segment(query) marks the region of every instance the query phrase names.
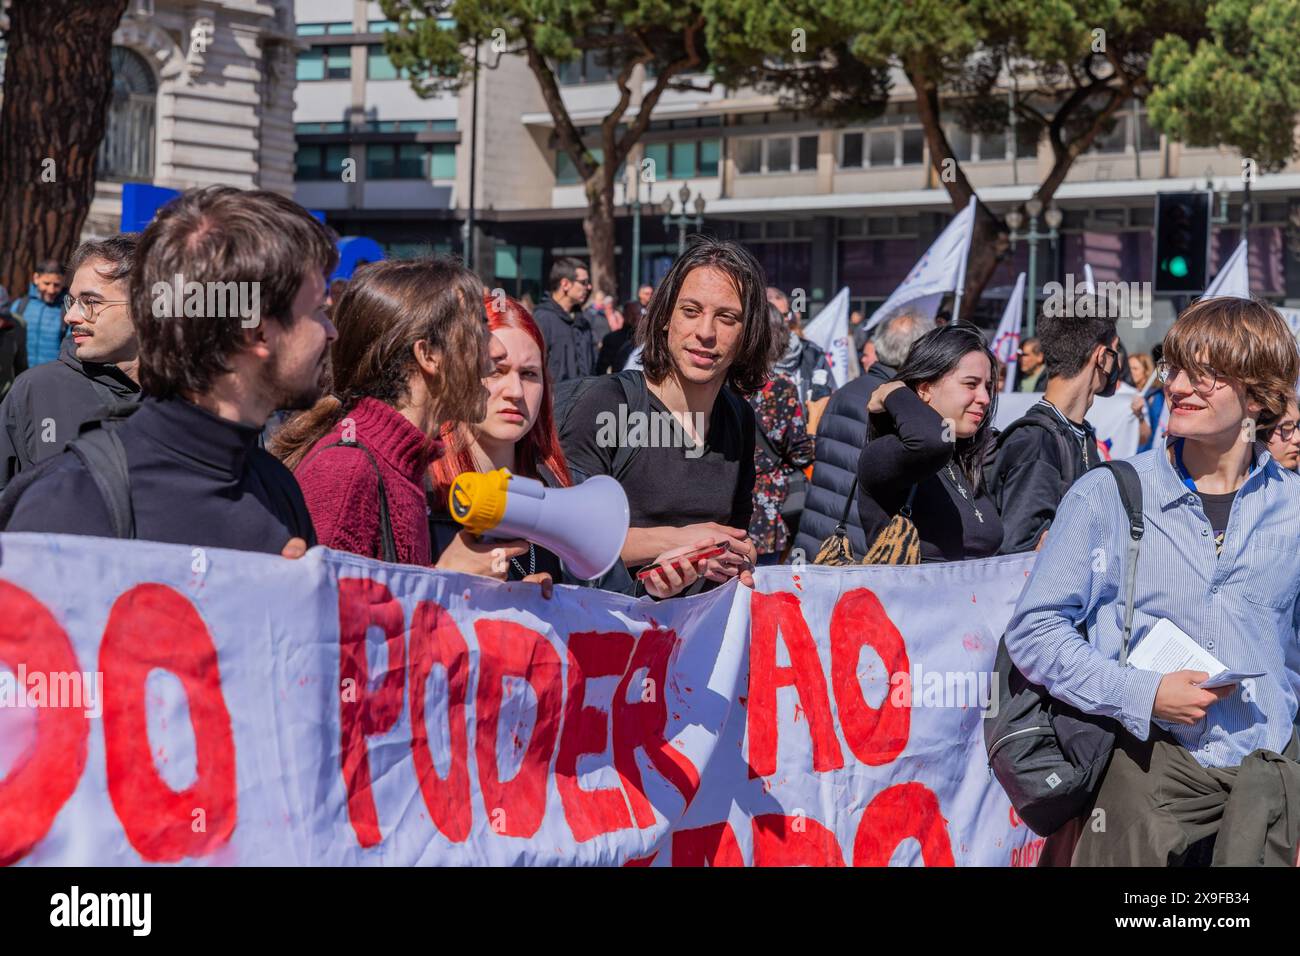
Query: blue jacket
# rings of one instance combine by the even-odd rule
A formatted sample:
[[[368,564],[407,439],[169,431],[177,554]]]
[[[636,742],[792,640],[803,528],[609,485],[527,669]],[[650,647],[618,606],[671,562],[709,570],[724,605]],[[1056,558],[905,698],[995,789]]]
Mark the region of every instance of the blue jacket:
[[[41,297],[35,284],[31,284],[25,296],[17,297],[7,306],[9,314],[19,319],[26,328],[27,363],[30,368],[59,358],[61,344],[67,330],[63,320],[64,312],[61,299],[54,304],[47,304]]]

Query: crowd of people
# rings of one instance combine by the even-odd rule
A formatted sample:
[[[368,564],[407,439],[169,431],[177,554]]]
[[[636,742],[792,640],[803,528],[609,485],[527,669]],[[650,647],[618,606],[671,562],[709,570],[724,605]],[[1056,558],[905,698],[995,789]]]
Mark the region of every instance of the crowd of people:
[[[1006,639],[1023,673],[1072,705],[1122,721],[1124,758],[1101,789],[1119,801],[1138,802],[1177,773],[1187,789],[1228,787],[1219,771],[1258,747],[1295,750],[1296,602],[1300,581],[1292,508],[1300,507],[1296,342],[1275,309],[1247,299],[1204,299],[1184,311],[1155,355],[1126,354],[1114,317],[1043,317],[1020,349],[1014,390],[1042,398],[1001,432],[994,425],[1003,368],[977,327],[904,310],[871,327],[855,312],[852,328],[860,372],[838,389],[825,353],[801,335],[801,318],[742,244],[697,236],[656,286],[643,285],[621,310],[575,257],[553,262],[546,296],[533,307],[489,288],[454,258],[426,258],[365,264],[345,283],[326,284],[338,257],[330,232],[301,207],[273,193],[209,186],[171,201],[142,233],[85,242],[68,263],[39,262],[29,291],[0,311],[0,529],[143,539],[298,556],[317,544],[378,559],[535,584],[548,596],[555,581],[661,599],[752,579],[755,565],[795,562],[911,564],[1040,551]],[[1118,549],[1124,517],[1113,485],[1093,473],[1103,460],[1088,409],[1126,383],[1147,453],[1135,459],[1147,495],[1151,564],[1136,602],[1139,622],[1195,612],[1199,623],[1260,679],[1254,705],[1199,687],[1194,675],[1120,672],[1116,658],[1118,568],[1090,560],[1097,549]],[[625,489],[631,518],[620,561],[598,581],[579,581],[537,541],[485,542],[450,519],[447,494],[458,474],[502,468],[559,488],[607,474]],[[1163,859],[1186,851],[1205,825],[1180,803],[1133,838],[1083,836],[1068,850],[1091,861]],[[255,282],[261,294],[258,322],[159,308],[153,289],[178,275],[201,285]],[[622,409],[677,422],[678,443],[638,443],[601,427]],[[1179,751],[1159,772],[1145,764],[1153,746]],[[1154,448],[1167,402],[1170,442]]]

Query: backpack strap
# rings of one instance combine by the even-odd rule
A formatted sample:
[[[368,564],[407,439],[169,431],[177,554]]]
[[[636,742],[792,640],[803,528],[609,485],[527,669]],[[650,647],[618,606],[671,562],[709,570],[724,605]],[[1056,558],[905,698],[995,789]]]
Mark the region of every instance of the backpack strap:
[[[1126,665],[1131,631],[1136,581],[1136,573],[1141,541],[1145,529],[1143,515],[1143,496],[1140,479],[1131,463],[1123,459],[1101,463],[1100,467],[1108,469],[1112,474],[1118,487],[1120,498],[1127,515],[1129,527],[1126,570],[1124,626],[1119,662],[1122,666]]]
[[[639,411],[648,415],[650,408],[649,392],[644,375],[640,370],[625,370],[614,374],[621,387],[629,411]],[[620,481],[631,462],[639,451],[639,447],[632,447],[624,442],[620,442],[615,449],[611,464],[611,476]]]
[[[382,558],[386,563],[398,563],[394,534],[392,527],[386,489],[382,473],[376,460],[370,450],[362,442],[355,440],[349,441],[342,439],[324,447],[321,451],[335,447],[353,448],[363,452],[373,467],[377,480]]]
[[[22,320],[25,325],[24,313],[30,301],[30,295],[22,295],[12,300],[9,304],[8,313],[15,318]]]
[[[130,494],[130,478],[125,451],[120,439],[113,429],[100,428],[87,432],[67,446],[81,461],[97,487],[109,513],[115,538],[132,539],[136,537],[134,517]]]

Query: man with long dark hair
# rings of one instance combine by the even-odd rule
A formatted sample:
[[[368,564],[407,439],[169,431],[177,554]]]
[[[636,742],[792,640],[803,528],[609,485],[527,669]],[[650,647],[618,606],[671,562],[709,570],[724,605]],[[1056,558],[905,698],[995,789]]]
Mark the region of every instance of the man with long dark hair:
[[[581,394],[563,422],[561,437],[571,469],[579,476],[610,474],[622,483],[630,501],[631,526],[622,556],[631,571],[643,566],[664,551],[704,542],[727,541],[728,552],[710,561],[706,576],[715,583],[738,575],[749,585],[756,552],[747,534],[753,508],[755,421],[752,409],[740,395],[755,391],[767,382],[772,346],[762,268],[748,251],[737,244],[698,236],[671,268],[636,328],[645,373],[629,371],[601,379]]]

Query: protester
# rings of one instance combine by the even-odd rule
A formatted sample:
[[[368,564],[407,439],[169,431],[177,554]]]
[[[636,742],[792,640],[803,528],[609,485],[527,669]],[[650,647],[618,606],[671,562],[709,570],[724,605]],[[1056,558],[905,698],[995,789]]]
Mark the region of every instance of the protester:
[[[855,353],[861,354],[870,338],[870,331],[867,327],[864,314],[861,310],[854,309],[850,312],[849,321],[850,334]]]
[[[586,318],[591,331],[593,343],[600,343],[613,329],[616,315],[618,323],[622,324],[623,316],[618,313],[615,297],[602,291],[594,288],[586,306],[581,313]]]
[[[1268,449],[1273,458],[1284,468],[1293,472],[1300,471],[1300,428],[1296,427],[1300,419],[1300,408],[1297,404],[1297,398],[1293,395],[1289,400],[1282,418],[1270,429],[1265,437],[1268,443]]]
[[[1163,413],[1165,402],[1164,388],[1156,378],[1140,397],[1145,401],[1145,416],[1139,416],[1139,453],[1150,450],[1153,444],[1157,429]],[[1156,344],[1153,348],[1151,354],[1154,365],[1158,365],[1162,357],[1162,344]],[[1137,411],[1135,406],[1135,416]]]
[[[1015,390],[1019,392],[1041,392],[1045,390],[1047,374],[1040,338],[1030,337],[1022,343],[1018,352],[1018,373]]]
[[[919,314],[904,312],[881,322],[867,346],[876,357],[862,375],[843,386],[833,394],[820,421],[816,437],[816,460],[795,544],[811,560],[848,510],[847,532],[850,545],[860,559],[870,546],[863,533],[856,506],[848,507],[856,479],[859,460],[867,441],[868,420],[867,405],[875,389],[893,379],[915,342],[935,327],[933,321]]]
[[[74,253],[69,267],[73,277],[65,303],[67,309],[64,320],[72,332],[64,340],[58,361],[38,365],[21,376],[0,405],[0,490],[18,473],[62,451],[84,423],[111,416],[118,405],[138,403],[141,394],[138,382],[138,342],[130,310],[129,276],[135,260],[138,234],[121,234],[107,239],[86,241]]]
[[[789,526],[788,519],[797,525],[802,507],[790,504],[791,495],[804,496],[802,469],[813,462],[814,440],[806,429],[802,410],[793,383],[781,376],[773,376],[760,391],[748,396],[756,417],[756,477],[754,495],[754,511],[748,531],[758,553],[757,564],[779,564],[794,530]],[[769,318],[773,326],[773,340],[779,347],[783,342],[785,321],[776,306],[768,304]]]
[[[736,394],[756,391],[768,380],[772,341],[764,300],[762,266],[738,243],[697,237],[676,261],[652,299],[636,333],[643,350],[644,375],[629,371],[595,380],[565,416],[560,431],[570,467],[580,475],[613,474],[628,494],[632,525],[622,558],[633,573],[665,551],[694,544],[703,537],[730,543],[729,553],[709,561],[706,577],[716,583],[738,575],[750,587],[756,552],[748,533],[753,508],[755,424],[752,408]],[[644,429],[615,427],[622,407],[625,420],[673,422],[670,442],[647,444]],[[635,454],[615,469],[621,447]]]
[[[556,383],[573,378],[580,378],[593,374],[596,361],[595,340],[589,323],[581,310],[592,289],[587,267],[577,258],[563,257],[553,263],[549,275],[550,295],[537,305],[533,317],[546,342],[551,380]]]
[[[796,387],[806,420],[810,418],[813,405],[830,397],[834,387],[834,378],[825,353],[819,346],[803,338],[797,330],[798,319],[791,310],[788,298],[783,291],[769,286],[765,291],[768,302],[776,307],[791,327],[787,334],[787,347],[775,365],[774,373],[787,377]]]
[[[1252,436],[1271,427],[1284,415],[1300,370],[1295,341],[1282,318],[1267,304],[1232,296],[1199,300],[1184,312],[1166,336],[1158,373],[1172,405],[1168,445],[1130,459],[1141,482],[1144,524],[1133,609],[1132,636],[1138,646],[1157,622],[1168,619],[1208,653],[1237,672],[1261,675],[1213,690],[1199,686],[1210,674],[1185,668],[1165,674],[1120,664],[1129,522],[1111,475],[1087,474],[1068,491],[1009,624],[1005,640],[1012,659],[1026,678],[1073,708],[1117,720],[1115,748],[1092,801],[1117,825],[1087,826],[1091,810],[1047,839],[1046,858],[1084,866],[1171,865],[1195,861],[1295,864],[1294,839],[1272,831],[1300,813],[1296,800],[1295,688],[1300,681],[1295,653],[1300,557],[1294,546],[1300,487]],[[1219,833],[1228,817],[1255,822]]]
[[[7,313],[8,295],[0,285],[0,401],[6,396],[16,378],[27,369],[26,329],[21,320],[12,318]]]
[[[483,287],[473,273],[451,258],[388,260],[358,269],[334,309],[339,336],[333,348],[333,391],[285,425],[276,436],[272,450],[291,468],[302,490],[321,544],[372,558],[426,566],[432,562],[424,477],[431,461],[442,450],[438,437],[445,421],[482,421],[487,393],[479,378],[490,363],[488,336],[482,322]],[[495,574],[492,549],[466,533],[447,543],[438,567],[490,576]],[[524,543],[511,542],[506,550],[516,554],[528,550]]]
[[[535,479],[552,488],[570,487],[573,483],[556,430],[543,341],[539,329],[517,301],[489,296],[485,300],[489,327],[498,350],[492,372],[483,380],[489,392],[485,417],[480,422],[445,421],[440,432],[446,451],[431,464],[430,530],[435,557],[442,554],[462,530],[448,512],[448,495],[452,484],[462,472],[507,469],[513,474]],[[506,580],[527,580],[540,573],[571,584],[585,584],[566,572],[555,553],[529,542],[525,553],[509,559]],[[697,567],[682,561],[677,569],[649,577],[645,582],[649,594],[665,599],[694,583],[700,575]],[[602,589],[633,593],[636,585],[621,561],[595,584]],[[653,563],[663,563],[679,555],[670,553],[657,556]],[[696,544],[705,544],[712,540],[705,535]]]
[[[37,262],[27,293],[11,300],[6,307],[7,318],[20,322],[25,328],[26,348],[26,363],[29,368],[57,359],[66,330],[61,299],[64,286],[64,269],[57,259],[46,258]]]
[[[915,342],[893,381],[877,388],[869,398],[869,440],[860,457],[858,469],[858,509],[865,540],[872,544],[893,517],[908,508],[918,535],[922,561],[951,561],[990,556],[998,551],[1003,533],[996,506],[983,484],[982,467],[993,436],[991,424],[996,412],[996,393],[992,391],[993,368],[997,361],[977,329],[960,324],[934,329]]]
[[[1095,430],[1086,417],[1095,397],[1113,396],[1121,370],[1115,319],[1099,316],[1043,316],[1039,325],[1048,380],[1043,398],[997,437],[996,459],[988,474],[990,495],[996,503],[1003,525],[1002,554],[1029,551],[1039,546],[1067,489],[1083,474],[1101,461]]]
[[[635,329],[649,303],[654,291],[653,285],[643,282],[637,289],[636,299],[625,304],[622,311],[626,321],[625,326],[631,329]]]
[[[609,318],[610,332],[602,339],[595,369],[597,374],[608,374],[622,369],[631,353],[633,346],[634,325],[629,325],[622,313],[612,312]]]
[[[92,476],[78,454],[68,450],[21,475],[0,498],[0,512],[13,510],[5,530],[113,536],[126,523],[130,536],[148,540],[299,556],[316,538],[300,489],[288,470],[257,444],[263,426],[272,410],[309,408],[322,393],[329,345],[337,334],[326,313],[326,277],[338,259],[326,229],[302,207],[275,193],[214,186],[188,191],[165,205],[140,236],[130,280],[130,309],[139,343],[139,382],[147,397],[124,423],[108,434],[119,442],[129,483],[112,502],[104,497],[96,478],[111,482],[112,474]],[[209,313],[215,289],[242,289],[239,300],[259,303],[250,314]],[[208,291],[201,310],[172,286],[177,276]]]

